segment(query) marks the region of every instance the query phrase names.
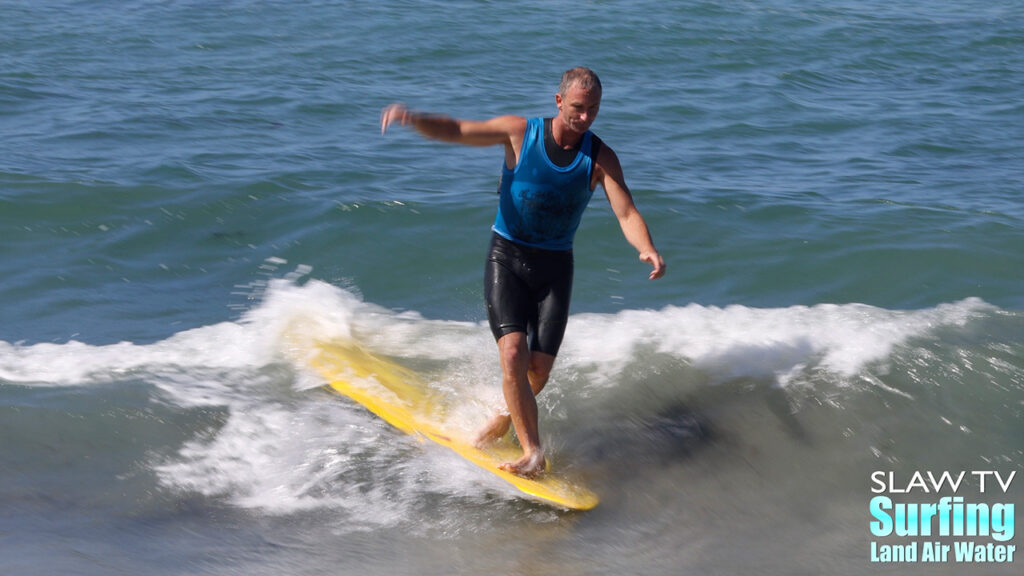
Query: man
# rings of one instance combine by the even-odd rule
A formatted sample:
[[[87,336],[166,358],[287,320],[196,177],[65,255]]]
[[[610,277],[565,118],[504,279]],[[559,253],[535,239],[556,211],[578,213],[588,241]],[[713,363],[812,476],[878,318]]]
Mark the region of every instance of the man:
[[[499,204],[485,274],[485,295],[490,326],[498,345],[503,378],[502,387],[508,411],[496,414],[478,434],[476,445],[484,445],[501,437],[513,425],[523,450],[522,458],[499,467],[527,478],[543,472],[546,464],[538,430],[538,411],[535,397],[548,381],[567,323],[573,271],[572,242],[584,210],[597,184],[602,186],[628,243],[639,251],[639,259],[651,265],[650,280],[665,274],[665,263],[654,246],[647,227],[625,183],[620,163],[614,151],[589,130],[599,110],[602,88],[596,73],[580,66],[565,72],[555,99],[559,114],[549,119],[500,116],[482,122],[416,113],[397,103],[384,108],[381,115],[382,135],[392,123],[411,126],[428,138],[468,145],[503,145],[505,158],[501,179]]]

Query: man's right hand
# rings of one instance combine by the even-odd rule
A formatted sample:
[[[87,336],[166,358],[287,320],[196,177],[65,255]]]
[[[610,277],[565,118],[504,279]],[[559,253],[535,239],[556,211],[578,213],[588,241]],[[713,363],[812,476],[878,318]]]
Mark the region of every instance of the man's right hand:
[[[403,125],[409,124],[412,120],[413,115],[402,103],[394,103],[382,109],[381,118],[381,134],[383,135],[392,123],[397,122]]]

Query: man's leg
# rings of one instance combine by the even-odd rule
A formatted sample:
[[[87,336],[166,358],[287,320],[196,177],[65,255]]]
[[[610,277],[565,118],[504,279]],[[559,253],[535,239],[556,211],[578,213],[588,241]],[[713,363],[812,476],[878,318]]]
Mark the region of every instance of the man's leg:
[[[555,360],[555,356],[541,352],[533,351],[529,353],[529,365],[527,376],[533,396],[538,395],[544,388],[549,378]],[[498,412],[480,429],[474,442],[476,446],[483,447],[503,437],[508,431],[512,424],[512,419],[509,412],[507,408]],[[504,389],[504,374],[503,376],[503,391]]]
[[[503,374],[503,392],[510,415],[511,421],[523,449],[523,456],[518,460],[501,464],[501,469],[527,477],[534,476],[544,471],[545,465],[544,451],[541,445],[538,426],[538,412],[536,400],[528,374],[531,363],[526,334],[521,332],[513,332],[502,337],[498,342],[500,358]]]

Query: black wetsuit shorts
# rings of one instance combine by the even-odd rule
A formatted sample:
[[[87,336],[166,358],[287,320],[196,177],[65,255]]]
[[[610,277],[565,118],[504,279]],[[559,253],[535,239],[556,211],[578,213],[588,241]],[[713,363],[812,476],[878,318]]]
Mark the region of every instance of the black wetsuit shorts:
[[[561,251],[545,250],[515,243],[495,233],[492,238],[484,276],[484,291],[490,327],[496,340],[509,333],[522,332],[527,334],[530,350],[556,355],[561,344],[568,319],[573,276],[573,255],[571,250]]]

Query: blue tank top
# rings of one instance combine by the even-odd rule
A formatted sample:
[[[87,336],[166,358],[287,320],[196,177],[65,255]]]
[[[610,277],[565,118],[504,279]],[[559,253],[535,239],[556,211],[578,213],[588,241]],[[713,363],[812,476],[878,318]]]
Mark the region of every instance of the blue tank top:
[[[592,133],[588,130],[584,135],[576,157],[567,167],[559,167],[548,158],[544,144],[544,118],[535,118],[528,121],[519,161],[513,171],[503,164],[498,212],[492,229],[502,237],[521,244],[549,250],[570,250],[583,213],[593,194],[590,185],[593,165],[592,150]]]

